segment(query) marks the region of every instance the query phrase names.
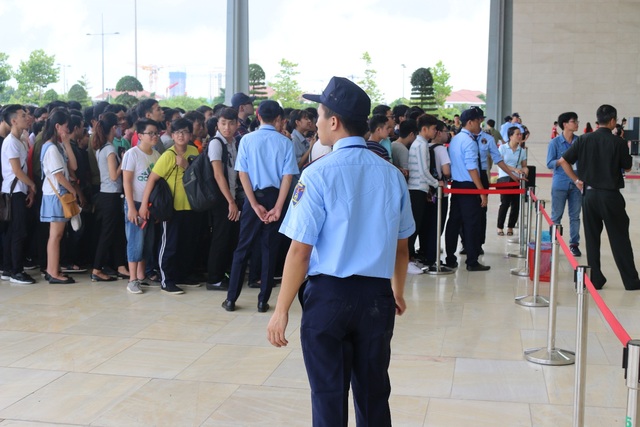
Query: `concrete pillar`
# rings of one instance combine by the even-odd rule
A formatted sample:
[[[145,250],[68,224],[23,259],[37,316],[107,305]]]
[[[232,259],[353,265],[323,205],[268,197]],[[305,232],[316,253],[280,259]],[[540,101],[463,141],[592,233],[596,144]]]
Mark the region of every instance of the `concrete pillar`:
[[[249,88],[249,39],[248,0],[227,0],[227,30],[226,63],[225,102],[226,105],[231,105],[231,98],[234,93],[241,92],[248,94]]]
[[[489,118],[493,118],[496,122],[496,128],[499,128],[503,121],[503,117],[512,113],[512,89],[513,77],[512,73],[513,47],[513,0],[491,0],[490,11],[489,50],[487,80],[487,103],[485,115]]]

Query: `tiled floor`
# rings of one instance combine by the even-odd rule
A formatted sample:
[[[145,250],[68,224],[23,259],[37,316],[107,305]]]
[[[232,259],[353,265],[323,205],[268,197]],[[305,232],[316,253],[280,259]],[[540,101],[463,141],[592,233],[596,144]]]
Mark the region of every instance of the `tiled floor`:
[[[270,315],[255,312],[257,290],[245,288],[235,313],[226,313],[219,307],[226,294],[189,288],[184,296],[168,296],[153,288],[142,295],[128,295],[125,280],[114,284],[91,284],[84,274],[77,286],[52,285],[12,286],[7,282],[0,283],[0,426],[88,425],[95,426],[310,426],[310,397],[299,341],[300,308],[294,303],[289,330],[290,346],[282,349],[271,347],[264,336]],[[487,273],[469,273],[464,269],[451,276],[410,276],[405,293],[409,308],[405,316],[397,319],[390,372],[392,381],[391,407],[395,426],[569,426],[572,422],[574,366],[553,367],[528,363],[523,357],[524,348],[546,346],[547,308],[525,308],[514,303],[514,297],[527,292],[531,282],[509,274],[510,268],[521,266],[524,261],[504,256],[518,247],[495,235],[494,223],[499,199],[491,196],[485,262],[493,268]],[[621,361],[622,347],[592,303],[589,316],[586,426],[624,426],[626,395]],[[603,246],[604,269],[609,281],[601,294],[633,337],[640,335],[640,293],[624,292],[606,241]],[[575,348],[575,295],[569,263],[561,261],[556,346],[570,350]],[[640,181],[628,180],[625,194],[632,223],[632,241],[640,243],[640,225],[634,217],[640,206]],[[529,162],[545,172],[545,146],[531,145]],[[550,179],[538,179],[540,197],[549,197]],[[541,283],[541,292],[548,293],[548,285]]]

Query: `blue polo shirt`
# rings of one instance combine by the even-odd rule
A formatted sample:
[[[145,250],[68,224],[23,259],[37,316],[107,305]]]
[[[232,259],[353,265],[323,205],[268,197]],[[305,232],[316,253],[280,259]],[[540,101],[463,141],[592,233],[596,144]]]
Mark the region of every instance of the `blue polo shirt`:
[[[468,170],[479,169],[479,151],[478,144],[475,140],[473,135],[466,129],[462,129],[458,134],[453,137],[449,146],[449,155],[451,162],[451,168],[452,180],[462,182],[473,182]]]
[[[504,160],[496,144],[494,137],[485,131],[481,131],[478,137],[478,144],[480,152],[481,162],[482,162],[481,169],[485,171],[488,169],[488,154],[490,154],[493,161],[496,164]]]
[[[271,187],[279,188],[284,175],[295,175],[299,173],[297,165],[292,142],[280,133],[271,125],[262,125],[259,129],[242,137],[239,147],[234,169],[239,172],[246,172],[249,176],[254,191]]]
[[[304,170],[294,191],[289,208],[279,231],[296,241],[313,246],[308,271],[309,275],[323,274],[338,277],[348,277],[354,275],[391,279],[394,270],[398,239],[408,238],[415,230],[409,195],[405,178],[395,166],[367,149],[364,139],[360,137],[348,137],[335,142],[333,151],[314,162]]]
[[[574,184],[562,167],[557,165],[557,162],[578,138],[574,133],[571,143],[566,140],[563,134],[561,134],[550,141],[548,148],[547,159],[547,167],[553,171],[552,188],[565,189],[569,189],[570,186]],[[574,171],[577,171],[577,161],[573,166]]]
[[[508,136],[508,132],[509,128],[514,127],[518,127],[522,133],[524,133],[524,129],[522,125],[518,123],[507,122],[502,125],[500,131],[502,137],[506,144],[509,140]]]

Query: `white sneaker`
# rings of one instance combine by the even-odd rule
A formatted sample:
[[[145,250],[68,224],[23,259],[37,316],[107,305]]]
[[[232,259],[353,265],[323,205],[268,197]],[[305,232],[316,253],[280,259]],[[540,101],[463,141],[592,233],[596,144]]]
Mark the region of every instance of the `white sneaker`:
[[[409,261],[408,266],[407,274],[416,275],[422,274],[424,273],[421,268],[416,265],[415,262],[410,262]]]

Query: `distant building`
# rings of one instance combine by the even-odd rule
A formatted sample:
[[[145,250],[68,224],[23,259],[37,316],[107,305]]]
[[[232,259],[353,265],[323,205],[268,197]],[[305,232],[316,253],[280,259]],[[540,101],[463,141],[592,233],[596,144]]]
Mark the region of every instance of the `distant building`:
[[[111,102],[120,95],[125,92],[107,89],[107,91],[93,98],[94,101],[107,101]],[[143,91],[133,92],[135,91],[126,92],[135,97],[139,99],[152,97],[158,100],[164,99],[164,96],[157,94],[153,95],[151,92],[144,90]]]
[[[186,72],[169,72],[169,97],[182,96],[186,95],[186,80],[187,76]]]
[[[477,106],[482,107],[487,103],[478,97],[485,94],[480,91],[468,90],[464,89],[462,90],[452,92],[445,102],[445,108],[454,108],[462,106]]]

